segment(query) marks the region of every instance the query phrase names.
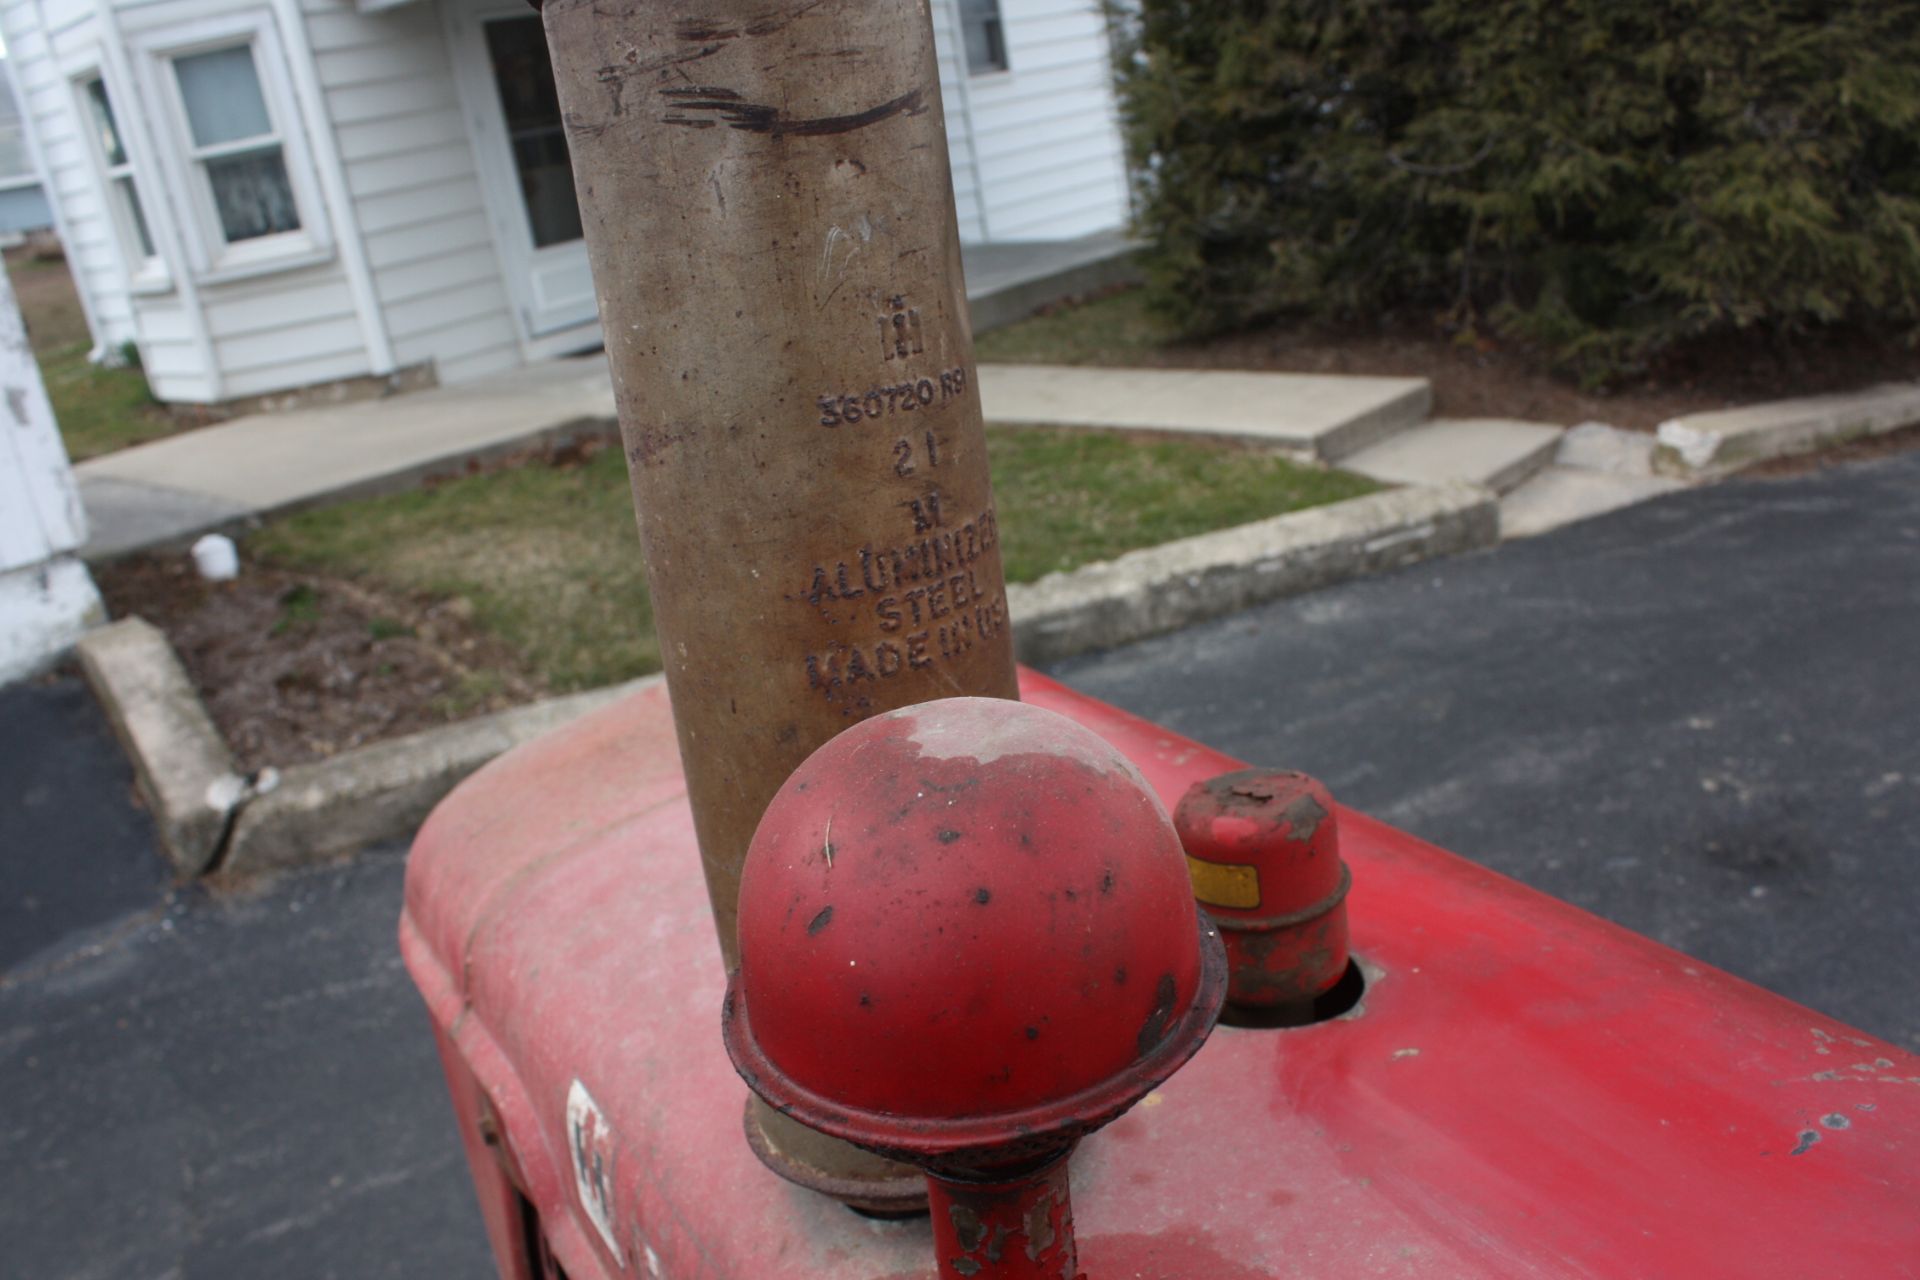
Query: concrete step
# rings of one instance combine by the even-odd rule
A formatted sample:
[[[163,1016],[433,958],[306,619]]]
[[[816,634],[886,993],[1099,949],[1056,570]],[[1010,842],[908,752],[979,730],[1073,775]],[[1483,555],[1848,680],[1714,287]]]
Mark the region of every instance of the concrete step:
[[[978,373],[985,416],[990,423],[1146,430],[1213,436],[1267,444],[1326,461],[1337,460],[1423,420],[1431,404],[1431,389],[1426,379],[1316,375],[1214,370],[1132,369],[1010,365],[986,365]]]
[[[1342,468],[1379,481],[1398,484],[1428,484],[1461,479],[1505,494],[1552,462],[1562,434],[1561,427],[1523,421],[1488,419],[1456,420],[1438,419],[1383,440],[1340,461]]]
[[[1681,482],[1667,477],[1629,474],[1556,464],[1545,469],[1501,499],[1501,537],[1506,538],[1529,537],[1631,505],[1685,487]]]

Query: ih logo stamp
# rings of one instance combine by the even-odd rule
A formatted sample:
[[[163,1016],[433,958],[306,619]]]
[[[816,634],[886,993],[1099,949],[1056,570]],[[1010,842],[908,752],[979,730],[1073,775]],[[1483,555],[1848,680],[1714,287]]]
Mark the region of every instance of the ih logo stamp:
[[[616,1242],[614,1204],[615,1145],[613,1131],[598,1106],[581,1081],[575,1079],[569,1088],[566,1109],[566,1124],[572,1168],[579,1202],[610,1254],[624,1268],[624,1259]]]
[[[908,307],[904,295],[895,295],[889,301],[887,313],[878,318],[884,360],[904,360],[925,350],[920,317],[917,308]]]

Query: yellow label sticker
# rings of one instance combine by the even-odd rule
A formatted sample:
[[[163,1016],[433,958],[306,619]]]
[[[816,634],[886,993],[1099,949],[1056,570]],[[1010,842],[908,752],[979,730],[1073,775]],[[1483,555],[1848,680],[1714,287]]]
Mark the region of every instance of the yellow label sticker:
[[[1204,905],[1233,909],[1252,909],[1260,905],[1260,888],[1257,868],[1251,865],[1214,863],[1187,855],[1187,861],[1195,898]]]

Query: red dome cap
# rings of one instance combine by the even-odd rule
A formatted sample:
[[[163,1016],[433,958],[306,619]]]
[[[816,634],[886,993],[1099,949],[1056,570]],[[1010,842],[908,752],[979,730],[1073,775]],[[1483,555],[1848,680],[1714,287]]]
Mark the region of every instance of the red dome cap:
[[[1003,700],[964,698],[911,706],[852,726],[811,756],[776,795],[758,828],[744,868],[739,905],[740,970],[729,999],[728,1044],[753,1087],[804,1122],[873,1145],[892,1145],[913,1121],[959,1140],[963,1131],[1028,1135],[1089,1128],[1118,1113],[1197,1050],[1219,1008],[1223,978],[1217,940],[1198,918],[1180,845],[1164,808],[1134,766],[1105,741],[1059,714]]]

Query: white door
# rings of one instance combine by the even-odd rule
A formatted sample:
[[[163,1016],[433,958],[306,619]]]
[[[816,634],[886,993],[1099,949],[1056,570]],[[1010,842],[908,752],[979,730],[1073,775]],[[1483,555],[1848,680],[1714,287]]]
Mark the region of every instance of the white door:
[[[562,120],[540,18],[521,0],[483,0],[476,4],[453,0],[446,5],[462,98],[474,130],[483,190],[500,249],[509,289],[518,304],[530,346],[552,352],[597,342],[597,311]]]

